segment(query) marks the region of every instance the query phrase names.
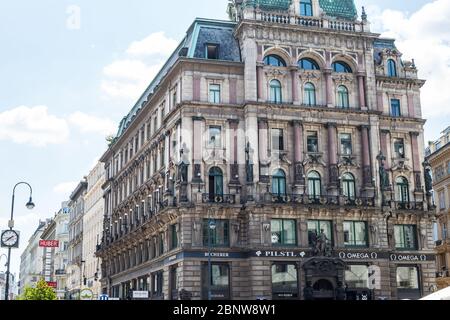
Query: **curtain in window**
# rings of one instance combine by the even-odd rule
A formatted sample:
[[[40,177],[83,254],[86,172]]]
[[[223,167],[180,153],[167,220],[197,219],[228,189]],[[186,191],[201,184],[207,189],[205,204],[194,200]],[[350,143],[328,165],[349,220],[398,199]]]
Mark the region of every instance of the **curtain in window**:
[[[281,103],[282,101],[282,89],[280,81],[276,80],[272,80],[270,83],[270,99],[272,103]]]
[[[306,83],[304,87],[304,104],[307,105],[312,106],[316,105],[316,93],[315,86],[311,83]]]
[[[349,95],[348,90],[344,85],[343,87],[342,85],[338,87],[338,107],[343,108],[349,108]]]

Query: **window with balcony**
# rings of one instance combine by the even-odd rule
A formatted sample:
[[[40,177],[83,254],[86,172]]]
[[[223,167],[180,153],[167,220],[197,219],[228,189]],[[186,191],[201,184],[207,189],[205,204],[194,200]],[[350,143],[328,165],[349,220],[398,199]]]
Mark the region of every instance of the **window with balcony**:
[[[387,63],[388,69],[388,77],[397,77],[397,69],[395,61],[391,59],[389,59]]]
[[[273,103],[278,104],[282,103],[282,87],[280,81],[276,80],[272,80],[270,83],[270,102]]]
[[[308,238],[309,246],[311,247],[315,245],[318,236],[323,232],[326,236],[328,240],[332,242],[333,238],[332,229],[332,221],[326,220],[308,220],[307,224],[308,226]]]
[[[404,177],[398,177],[396,180],[396,191],[397,201],[401,203],[408,203],[410,202],[409,189],[409,184],[408,180]]]
[[[342,190],[343,194],[347,199],[351,200],[355,200],[356,196],[356,188],[355,179],[353,175],[349,173],[347,173],[342,176]]]
[[[320,174],[316,171],[312,171],[310,172],[309,172],[307,177],[308,183],[308,194],[310,199],[319,199],[321,196],[321,178]]]
[[[394,117],[400,117],[401,115],[401,111],[400,100],[398,99],[391,99],[391,116]]]
[[[209,141],[208,146],[211,148],[220,148],[221,146],[221,127],[217,126],[210,126],[209,129]]]
[[[366,222],[350,221],[344,221],[344,243],[346,247],[368,247],[368,241],[367,226]]]
[[[307,152],[310,153],[315,153],[319,152],[318,143],[318,133],[314,131],[308,131],[307,134]]]
[[[395,227],[394,225],[395,245],[396,249],[403,250],[417,250],[416,226],[414,225],[396,225]]]
[[[278,196],[285,196],[286,194],[286,176],[283,170],[280,169],[275,172],[272,178],[272,191],[273,195]]]
[[[300,60],[299,59],[298,65],[300,69],[305,70],[320,70],[320,68],[317,62],[310,58],[304,58]]]
[[[347,87],[340,85],[337,89],[337,107],[345,109],[347,109],[350,107],[349,98],[349,93]]]
[[[278,67],[286,67],[286,63],[280,56],[276,55],[269,55],[265,57],[264,62],[265,65],[273,66]]]
[[[283,129],[271,129],[272,146],[272,150],[275,151],[283,151],[284,149],[284,133]]]
[[[310,84],[309,82],[305,84],[304,89],[304,104],[310,106],[315,106],[316,104],[316,91],[315,87],[311,82]]]
[[[300,3],[300,15],[305,16],[313,16],[313,13],[312,0],[301,0]]]
[[[397,139],[394,139],[394,149],[395,155],[397,159],[405,159],[405,150],[404,139],[399,138],[395,138]]]
[[[220,103],[221,101],[221,88],[219,84],[210,84],[209,87],[209,102],[212,103]]]
[[[341,135],[340,133],[340,141],[341,151],[341,155],[346,155],[344,156],[352,155],[352,138],[351,134],[346,133],[342,133]]]
[[[221,169],[217,167],[214,167],[210,169],[209,174],[209,197],[211,201],[214,201],[216,197],[222,197],[223,195],[223,174]]]
[[[206,59],[217,60],[219,59],[219,45],[217,44],[206,44],[205,47],[205,57]]]
[[[271,239],[272,245],[277,246],[295,246],[297,242],[296,227],[296,220],[272,219],[271,224]]]
[[[210,228],[209,219],[203,219],[203,245],[208,247],[208,244],[213,247],[229,247],[230,244],[229,239],[229,234],[230,232],[229,227],[229,220],[220,220],[214,219],[213,221],[216,228]]]

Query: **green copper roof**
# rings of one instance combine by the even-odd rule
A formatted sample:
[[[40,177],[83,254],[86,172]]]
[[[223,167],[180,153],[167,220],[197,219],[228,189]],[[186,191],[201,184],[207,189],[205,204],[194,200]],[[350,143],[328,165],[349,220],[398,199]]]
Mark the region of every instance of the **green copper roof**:
[[[328,16],[335,17],[343,19],[354,20],[357,18],[357,11],[355,5],[354,0],[319,0],[319,5]],[[252,7],[258,7],[264,10],[274,10],[279,11],[288,10],[291,5],[292,0],[245,0],[245,6]]]
[[[319,0],[319,4],[326,14],[330,16],[345,19],[353,20],[357,18],[357,11],[355,5],[354,0]]]
[[[246,6],[254,6],[254,7],[258,6],[262,9],[271,10],[288,10],[291,4],[292,0],[247,0],[246,2]]]

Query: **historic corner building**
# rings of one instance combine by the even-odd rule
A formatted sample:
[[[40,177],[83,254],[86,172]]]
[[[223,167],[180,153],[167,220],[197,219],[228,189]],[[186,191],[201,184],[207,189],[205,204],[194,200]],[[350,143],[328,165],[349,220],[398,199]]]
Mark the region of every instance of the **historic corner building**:
[[[229,2],[230,21],[196,19],[179,46],[130,112],[122,121],[117,135],[102,158],[106,168],[104,236],[97,255],[102,258],[102,292],[125,299],[132,297],[132,291],[149,291],[149,299],[178,299],[180,290],[185,290],[182,298],[211,299],[341,299],[345,289],[347,299],[414,299],[429,294],[435,287],[436,272],[432,222],[431,192],[425,186],[423,121],[420,102],[420,89],[426,81],[418,80],[415,63],[403,61],[392,39],[384,39],[371,31],[364,11],[359,21],[353,1],[243,0]]]

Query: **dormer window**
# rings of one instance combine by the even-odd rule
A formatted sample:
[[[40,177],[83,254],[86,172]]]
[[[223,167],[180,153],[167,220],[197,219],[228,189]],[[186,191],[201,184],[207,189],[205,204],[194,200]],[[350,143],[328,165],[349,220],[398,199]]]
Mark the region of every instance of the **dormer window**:
[[[391,59],[389,59],[388,62],[388,77],[397,77],[397,70],[395,61]]]
[[[300,3],[300,15],[305,16],[313,16],[312,4],[312,0],[301,0]]]
[[[208,44],[207,43],[205,52],[206,58],[207,59],[219,60],[219,45],[217,44]]]

